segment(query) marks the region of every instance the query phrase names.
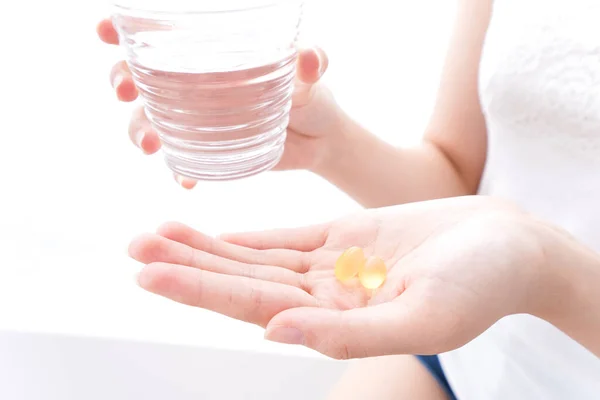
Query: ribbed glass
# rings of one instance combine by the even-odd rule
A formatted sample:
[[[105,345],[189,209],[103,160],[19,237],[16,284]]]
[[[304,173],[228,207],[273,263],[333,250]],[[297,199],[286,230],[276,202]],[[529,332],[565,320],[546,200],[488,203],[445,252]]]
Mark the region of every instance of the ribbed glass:
[[[141,96],[147,116],[160,137],[167,165],[178,174],[200,180],[227,180],[250,176],[275,167],[283,153],[294,82],[297,52],[296,44],[302,12],[303,0],[197,0],[147,1],[122,0],[114,2],[113,22],[119,34],[121,44],[126,50],[126,58]]]

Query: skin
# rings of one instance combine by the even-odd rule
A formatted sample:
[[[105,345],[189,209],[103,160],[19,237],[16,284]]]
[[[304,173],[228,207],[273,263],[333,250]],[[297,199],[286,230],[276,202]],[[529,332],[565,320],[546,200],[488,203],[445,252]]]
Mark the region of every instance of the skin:
[[[460,0],[459,11],[455,30],[444,69],[436,107],[421,146],[404,149],[393,147],[366,130],[339,107],[331,93],[319,80],[326,71],[329,63],[327,55],[319,48],[301,50],[298,62],[298,72],[284,155],[276,170],[307,169],[330,181],[366,207],[378,207],[475,193],[484,167],[487,147],[485,121],[479,106],[477,91],[477,69],[490,11],[489,1]],[[130,139],[148,155],[160,150],[160,141],[150,125],[142,109],[138,108],[132,115],[129,131]],[[138,94],[126,63],[122,60],[114,66],[109,77],[120,101],[134,101]],[[103,20],[97,27],[99,38],[108,44],[118,44],[118,36],[110,20]],[[193,188],[196,182],[178,177],[184,188]]]
[[[366,211],[328,224],[292,230],[229,236],[227,242],[206,237],[184,226],[170,225],[161,228],[158,235],[144,236],[134,241],[130,248],[130,255],[146,265],[139,277],[139,284],[147,290],[183,303],[208,309],[264,327],[268,339],[307,346],[336,359],[346,359],[393,354],[435,354],[464,344],[505,315],[525,311],[525,300],[514,293],[526,294],[535,276],[533,270],[517,265],[504,250],[514,245],[522,249],[519,254],[533,258],[536,253],[535,243],[529,243],[525,233],[515,232],[508,222],[505,236],[486,227],[493,221],[486,203],[474,197],[470,202],[417,203],[413,205]],[[362,247],[366,256],[377,253],[388,266],[387,282],[372,297],[355,282],[342,286],[334,276],[332,266],[341,253],[352,244]],[[493,265],[475,274],[472,259],[482,258],[481,263],[487,264],[487,256],[476,250],[483,239],[486,243],[486,254],[492,253]],[[252,241],[257,252],[231,243]],[[420,332],[438,332],[424,336]],[[523,283],[515,289],[515,282]]]
[[[301,50],[298,58],[296,82],[285,150],[281,161],[275,170],[313,169],[322,162],[326,151],[337,139],[337,135],[330,132],[339,132],[343,113],[337,106],[329,90],[318,82],[327,69],[329,62],[327,55],[319,48]],[[161,144],[157,134],[153,129],[140,105],[133,113],[128,130],[131,141],[146,154],[153,154],[160,150]],[[133,81],[131,73],[125,61],[120,61],[110,71],[110,81],[120,102],[132,102],[138,98],[138,91]],[[99,38],[107,44],[118,45],[119,39],[110,19],[105,19],[98,24],[97,31]],[[197,184],[193,180],[176,176],[176,180],[186,189],[192,189]]]
[[[328,399],[358,400],[373,399],[395,400],[408,399],[421,399],[425,400],[446,399],[447,396],[435,379],[421,363],[414,356],[388,356],[363,359],[350,364],[343,378],[335,384],[329,394]]]
[[[144,235],[130,245],[130,255],[145,265],[139,276],[139,285],[146,290],[181,303],[210,310],[265,328],[267,340],[306,346],[335,359],[349,359],[401,354],[438,354],[459,348],[481,334],[502,317],[517,314],[532,314],[555,324],[600,356],[600,340],[595,329],[600,328],[600,296],[594,288],[600,283],[600,261],[595,254],[585,249],[563,232],[520,211],[511,204],[480,196],[473,196],[424,202],[365,211],[322,225],[291,229],[231,235],[220,239],[211,238],[186,226],[174,223],[160,227],[158,234]],[[371,293],[361,288],[357,281],[342,285],[334,276],[333,265],[344,250],[353,245],[362,246],[367,256],[376,252],[388,265],[388,276],[384,286]],[[578,282],[588,289],[575,295]],[[573,299],[563,305],[557,299]],[[233,244],[245,242],[249,247]]]
[[[208,309],[265,327],[267,340],[300,343],[335,358],[359,358],[390,354],[427,354],[452,349],[481,333],[488,325],[507,314],[528,312],[546,319],[598,354],[599,298],[591,288],[599,285],[597,256],[560,231],[522,213],[510,205],[487,199],[464,198],[368,211],[325,225],[294,230],[228,235],[215,240],[178,223],[165,224],[154,234],[137,238],[130,247],[131,255],[146,265],[138,281],[143,288],[176,301]],[[443,73],[435,109],[421,145],[411,149],[395,149],[360,126],[339,108],[330,92],[318,81],[329,64],[322,49],[303,49],[299,58],[297,84],[285,155],[277,169],[308,169],[329,180],[367,207],[372,208],[476,193],[486,159],[486,128],[477,93],[477,73],[482,47],[491,12],[491,1],[459,0],[456,23]],[[366,399],[365,387],[370,388],[368,397],[381,399],[446,398],[435,381],[412,356],[376,357],[356,363],[331,394],[331,399]],[[385,251],[390,269],[388,282],[372,297],[338,285],[329,266],[346,245],[364,244],[368,250]],[[158,152],[161,144],[140,109],[133,116],[130,127],[131,140],[147,154]],[[123,61],[111,70],[111,81],[120,101],[134,101],[138,95],[126,65]],[[118,37],[108,19],[98,24],[98,34],[105,43],[118,44]],[[406,377],[411,384],[377,385],[383,377]],[[178,178],[183,187],[192,188],[196,182]],[[546,293],[561,294],[548,300]],[[424,330],[441,334],[422,335]],[[556,298],[572,300],[557,303]],[[483,270],[480,265],[495,266]]]

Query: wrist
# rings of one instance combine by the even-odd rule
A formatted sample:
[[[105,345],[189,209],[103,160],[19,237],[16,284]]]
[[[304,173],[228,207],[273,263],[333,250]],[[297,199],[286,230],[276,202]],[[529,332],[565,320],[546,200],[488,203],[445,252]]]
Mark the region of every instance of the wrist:
[[[554,325],[568,334],[581,328],[582,323],[596,324],[600,322],[599,316],[597,289],[600,279],[600,259],[597,254],[578,242],[566,232],[540,222],[538,230],[543,256],[540,272],[540,282],[537,295],[539,301],[536,307],[532,310],[532,314]]]
[[[340,109],[337,119],[335,134],[328,135],[321,154],[318,160],[310,169],[310,171],[324,178],[334,182],[340,179],[344,179],[356,166],[364,156],[366,154],[373,154],[372,150],[376,145],[377,139]]]
[[[539,265],[538,281],[533,286],[531,297],[536,299],[531,308],[527,312],[547,321],[600,358],[600,290],[600,256],[593,251],[577,241],[566,232],[547,224],[530,220],[535,227],[535,234],[541,249],[541,261]]]

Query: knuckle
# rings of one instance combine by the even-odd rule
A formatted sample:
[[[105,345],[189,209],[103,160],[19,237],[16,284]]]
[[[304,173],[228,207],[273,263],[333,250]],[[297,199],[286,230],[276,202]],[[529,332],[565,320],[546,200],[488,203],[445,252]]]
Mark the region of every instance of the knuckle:
[[[314,252],[299,253],[298,258],[297,272],[304,274],[310,271],[311,267],[316,261],[318,258],[318,256],[315,256],[315,252],[313,251]]]
[[[144,107],[142,106],[137,106],[134,110],[132,116],[132,120],[139,121],[141,121],[146,120],[146,116]]]
[[[245,302],[243,307],[240,307],[240,319],[247,322],[257,324],[262,326],[265,322],[263,316],[263,297],[261,291],[254,287],[250,287],[250,292],[248,296],[248,300]]]
[[[297,275],[298,283],[298,287],[302,290],[310,294],[312,291],[312,286],[310,282],[310,280],[306,273],[298,273]],[[318,298],[317,301],[318,303]]]
[[[189,261],[189,266],[200,269],[213,272],[218,271],[223,268],[222,259],[212,254],[194,248],[188,247],[190,252]]]
[[[352,356],[351,348],[345,343],[336,338],[330,337],[320,342],[316,347],[318,351],[336,360],[344,361],[345,360],[350,360]]]
[[[129,134],[134,140],[136,136],[140,130],[148,128],[148,123],[143,106],[141,106],[136,108],[133,112],[129,122],[129,126],[128,128]]]
[[[250,279],[256,279],[257,277],[257,267],[253,265],[250,265],[246,268],[241,268],[243,276],[244,276]]]
[[[351,358],[350,350],[348,346],[344,344],[337,344],[331,347],[332,350],[331,353],[332,354],[334,359],[342,361],[348,360],[352,359]]]
[[[257,310],[261,308],[263,304],[264,300],[263,298],[262,291],[252,288],[251,290],[250,299],[250,303],[253,310]]]
[[[196,286],[196,298],[192,305],[201,308],[204,306],[205,302],[204,278],[204,274],[200,269],[197,273]]]
[[[227,307],[232,307],[234,303],[234,296],[235,296],[233,288],[230,288],[227,296],[226,303]]]
[[[113,66],[110,71],[110,75],[111,79],[114,79],[114,77],[118,72],[119,74],[119,63],[118,63],[114,65]]]
[[[350,360],[351,358],[349,350],[347,346],[345,345],[341,345],[337,347],[336,358],[338,360],[344,361],[345,360]]]
[[[120,72],[129,75],[130,73],[130,71],[127,62],[124,60],[122,60],[118,62],[116,66]]]

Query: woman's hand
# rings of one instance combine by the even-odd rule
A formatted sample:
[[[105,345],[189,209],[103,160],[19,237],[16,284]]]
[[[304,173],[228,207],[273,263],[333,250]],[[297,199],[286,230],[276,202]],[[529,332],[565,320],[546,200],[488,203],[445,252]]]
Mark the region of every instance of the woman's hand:
[[[292,344],[302,344],[334,358],[342,359],[395,354],[433,354],[452,350],[472,340],[505,315],[532,312],[540,308],[541,265],[544,252],[534,233],[535,224],[531,218],[505,203],[482,197],[465,197],[367,211],[327,224],[296,229],[229,235],[216,240],[180,224],[168,224],[159,229],[157,235],[146,235],[131,243],[130,255],[146,265],[139,277],[139,283],[144,289],[182,303],[215,311],[228,316],[265,327],[267,339]],[[334,278],[333,266],[340,254],[351,245],[363,247],[367,256],[376,255],[384,259],[388,267],[388,280],[372,295],[356,283],[344,286]]]
[[[341,130],[341,120],[345,117],[330,93],[319,81],[328,68],[328,58],[325,52],[318,48],[301,50],[298,58],[296,82],[287,140],[283,157],[276,169],[282,170],[295,169],[316,169],[327,155]],[[161,146],[159,138],[146,117],[143,108],[139,107],[134,111],[129,128],[129,135],[133,143],[147,154],[157,153]],[[121,61],[114,66],[110,74],[110,79],[120,101],[129,102],[136,100],[139,96],[126,61]],[[100,39],[106,43],[115,45],[119,44],[119,37],[110,20],[106,19],[98,25],[97,30]],[[186,188],[195,187],[195,182],[186,178],[175,177]]]

